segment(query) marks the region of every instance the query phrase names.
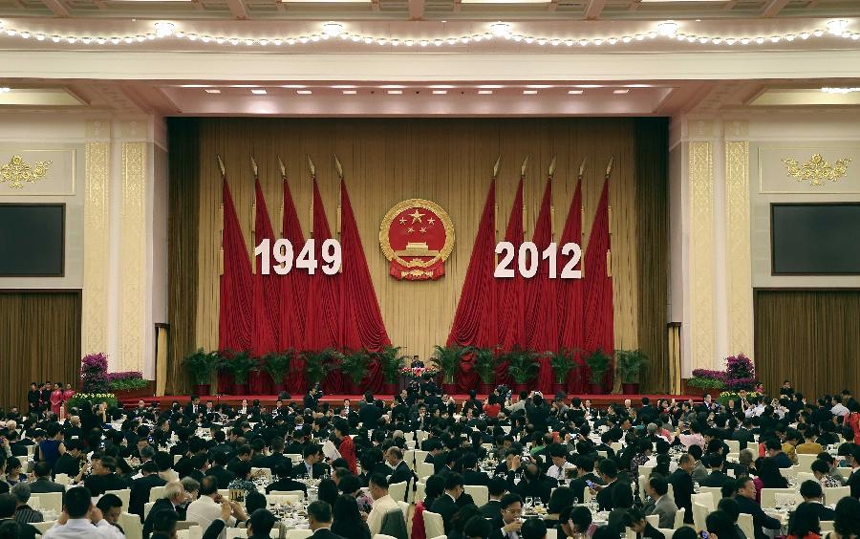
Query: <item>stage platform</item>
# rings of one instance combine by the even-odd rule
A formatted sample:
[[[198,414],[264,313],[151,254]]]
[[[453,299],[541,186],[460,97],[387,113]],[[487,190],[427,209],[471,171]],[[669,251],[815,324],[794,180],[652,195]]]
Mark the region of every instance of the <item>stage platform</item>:
[[[692,400],[696,402],[702,401],[702,396],[684,395],[630,395],[620,394],[602,395],[568,394],[568,401],[575,396],[583,400],[589,399],[595,407],[604,408],[610,405],[623,403],[627,399],[631,399],[634,405],[640,405],[642,397],[648,397],[653,403],[660,399]],[[247,399],[249,404],[256,399],[265,407],[273,407],[277,399],[277,395],[249,395],[245,396],[235,395],[216,395],[214,396],[201,396],[201,402],[212,401],[216,404],[225,404],[231,406],[240,405],[243,399]],[[179,395],[175,396],[148,397],[119,399],[124,408],[135,408],[139,400],[143,400],[148,405],[156,402],[161,410],[170,406],[172,402],[176,401],[183,405],[190,401],[190,395]],[[353,404],[362,399],[364,395],[327,395],[321,398],[321,402],[336,405],[341,405],[345,399],[349,399]],[[457,403],[461,403],[469,398],[467,394],[453,395]],[[375,395],[375,398],[385,401],[393,401],[393,395]],[[299,395],[284,401],[290,403],[301,403],[303,396]],[[482,400],[487,396],[478,394],[478,398]]]

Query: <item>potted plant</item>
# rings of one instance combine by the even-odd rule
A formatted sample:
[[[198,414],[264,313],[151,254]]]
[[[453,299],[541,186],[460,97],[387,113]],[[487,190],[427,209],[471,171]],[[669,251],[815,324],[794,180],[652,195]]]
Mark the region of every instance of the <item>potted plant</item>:
[[[405,364],[406,356],[400,354],[401,347],[394,347],[389,345],[384,347],[382,350],[373,354],[380,367],[383,377],[384,382],[383,387],[383,393],[393,395],[397,393],[397,386],[399,378],[401,374],[401,370]]]
[[[490,394],[493,390],[493,384],[495,376],[496,356],[495,351],[490,348],[486,348],[470,347],[469,352],[473,355],[474,366],[480,378],[481,382],[479,388],[479,393],[484,394]]]
[[[262,369],[269,374],[275,387],[275,391],[279,394],[287,389],[284,381],[284,377],[291,368],[293,352],[292,350],[288,350],[281,353],[269,353],[262,357]]]
[[[341,354],[332,348],[327,348],[321,351],[304,351],[301,355],[304,360],[304,375],[309,388],[317,384],[322,382],[325,378],[336,366]]]
[[[221,354],[220,370],[229,373],[233,378],[233,395],[248,395],[248,380],[250,373],[259,369],[256,358],[252,357],[249,351],[242,351],[240,352],[228,352],[225,354]]]
[[[107,373],[107,357],[104,353],[87,354],[82,358],[80,375],[81,381],[81,391],[85,393],[106,393],[109,388],[109,381]]]
[[[555,377],[555,381],[552,392],[557,393],[561,391],[566,392],[566,384],[570,372],[579,367],[575,360],[576,351],[562,348],[556,353],[550,354],[552,367]]]
[[[585,362],[589,368],[590,374],[591,394],[601,394],[603,391],[603,379],[610,367],[611,362],[611,358],[599,348],[585,357]]]
[[[519,348],[515,348],[503,355],[502,359],[508,361],[508,370],[514,382],[516,391],[520,392],[529,390],[529,383],[535,379],[538,373],[540,367],[538,363],[535,359],[534,353]]]
[[[456,390],[455,381],[455,375],[463,356],[467,349],[459,345],[443,346],[436,345],[433,358],[436,364],[440,367],[443,377],[443,383],[442,388],[445,393],[449,395],[453,394]]]
[[[692,378],[688,379],[686,383],[689,392],[694,391],[689,388],[695,388],[699,395],[711,394],[712,397],[716,397],[726,386],[726,373],[721,371],[702,369],[695,369],[692,373]]]
[[[198,350],[186,357],[183,361],[183,365],[191,378],[194,386],[194,394],[206,396],[210,394],[210,385],[212,373],[218,368],[221,362],[221,358],[217,352],[206,353],[202,348],[198,348]]]
[[[341,372],[348,377],[350,385],[349,390],[351,394],[362,394],[362,382],[367,374],[368,369],[371,359],[369,353],[363,349],[346,352],[341,359],[340,366]]]
[[[634,395],[639,393],[640,374],[643,367],[649,363],[647,356],[640,350],[635,350],[631,351],[625,350],[620,350],[616,352],[616,368],[622,380],[623,393],[627,395]]]

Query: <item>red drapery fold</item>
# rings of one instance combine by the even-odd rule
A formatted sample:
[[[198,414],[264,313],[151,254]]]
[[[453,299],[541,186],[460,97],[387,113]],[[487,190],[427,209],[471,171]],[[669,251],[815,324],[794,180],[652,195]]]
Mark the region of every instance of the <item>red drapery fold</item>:
[[[384,325],[352,208],[345,181],[341,178],[341,214],[342,230],[341,235],[342,257],[341,294],[342,302],[339,314],[342,318],[341,329],[341,346],[347,350],[365,349],[372,352],[380,350],[391,343]],[[381,389],[383,380],[379,365],[373,362],[370,366],[362,388],[376,393]]]
[[[249,255],[237,216],[227,180],[224,177],[222,191],[223,217],[222,246],[223,256],[223,271],[220,282],[219,343],[219,351],[242,351],[251,349],[251,329],[253,324],[252,303],[253,286]],[[223,393],[223,387],[232,386],[232,377],[221,374],[219,378],[219,391]]]
[[[524,326],[524,285],[522,277],[517,269],[518,252],[524,238],[523,225],[523,179],[521,176],[509,218],[505,237],[505,241],[512,243],[515,250],[515,254],[512,264],[514,270],[514,278],[497,279],[497,305],[498,321],[497,332],[499,345],[502,349],[508,351],[517,346],[525,349]],[[496,372],[497,383],[503,383],[510,386],[512,382],[507,370],[507,362],[498,362]]]
[[[585,321],[584,348],[588,353],[600,349],[609,356],[613,354],[614,341],[613,300],[612,279],[609,275],[607,264],[611,247],[610,239],[608,210],[609,178],[606,177],[591,231],[585,256],[584,299],[584,317]],[[611,386],[611,374],[614,368],[610,367],[604,381],[604,392]]]
[[[484,347],[494,347],[497,343],[495,284],[494,276],[495,262],[495,188],[496,182],[495,177],[491,182],[473,246],[472,253],[452,326],[447,341],[448,346],[454,345]],[[461,372],[457,378],[458,389],[466,392],[477,384],[477,374],[472,368],[466,372]]]
[[[318,267],[314,274],[308,278],[310,282],[307,305],[306,328],[306,342],[305,349],[319,351],[329,347],[338,348],[340,330],[339,326],[340,296],[340,274],[326,275]],[[313,183],[313,237],[315,241],[314,256],[317,261],[321,262],[321,249],[324,241],[331,238],[331,234],[322,200],[315,177]],[[342,391],[342,377],[339,371],[335,369],[325,378],[323,390],[330,394]]]
[[[551,179],[548,179],[546,185],[532,240],[538,250],[538,271],[535,277],[524,281],[524,313],[524,333],[527,348],[542,354],[537,382],[538,389],[545,394],[552,394],[553,373],[550,362],[544,352],[552,352],[557,349],[558,339],[555,286],[556,279],[549,279],[549,262],[542,260],[541,253],[552,243],[552,232],[551,207],[552,203],[551,186]]]
[[[253,276],[253,327],[251,349],[254,356],[259,357],[265,354],[278,351],[281,325],[280,291],[282,279],[271,267],[268,275],[262,275],[262,257],[256,257],[256,272]],[[268,238],[272,249],[276,239],[270,220],[267,206],[259,178],[255,178],[256,213],[255,218],[255,240],[257,245]],[[250,373],[249,380],[249,390],[251,394],[268,394],[273,392],[274,385],[270,377],[264,370]]]
[[[583,288],[581,279],[563,279],[557,283],[557,298],[559,341],[559,348],[565,348],[571,350],[582,348],[583,344],[584,323],[583,318]],[[580,179],[577,184],[559,244],[560,249],[565,243],[575,243],[581,246],[582,232],[582,196]],[[586,379],[581,367],[569,373],[567,381],[567,391],[574,393],[581,393],[585,391],[585,383]],[[559,252],[559,269],[569,262],[570,256],[563,257]],[[581,354],[577,353],[575,359],[581,366],[583,362]],[[577,267],[582,268],[582,261]]]
[[[308,292],[308,274],[303,270],[294,269],[281,278],[281,327],[279,335],[279,349],[299,351],[305,346],[305,321]],[[298,254],[305,244],[305,239],[299,221],[288,181],[283,177],[283,198],[282,237],[290,241],[293,247],[294,255]],[[303,372],[304,360],[293,356],[292,371],[287,377],[287,390],[298,395],[306,390]]]

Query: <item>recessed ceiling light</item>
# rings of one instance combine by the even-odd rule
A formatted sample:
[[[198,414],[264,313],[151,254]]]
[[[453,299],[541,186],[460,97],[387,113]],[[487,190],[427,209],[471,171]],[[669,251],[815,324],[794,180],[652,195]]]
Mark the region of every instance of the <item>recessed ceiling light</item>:
[[[448,93],[447,90],[434,90],[431,92],[435,95],[444,95]]]
[[[251,92],[252,94],[259,95],[266,95],[267,93],[266,89],[258,88],[256,89],[252,89]]]
[[[478,93],[480,95],[489,95],[493,94],[493,91],[491,90],[479,90]]]
[[[230,87],[235,88],[257,88],[258,86],[259,85],[241,84],[233,84],[235,85],[230,85]]]
[[[290,84],[286,85],[281,85],[282,88],[286,88],[295,89],[300,88],[304,88],[308,87],[306,85],[294,84]]]
[[[222,90],[218,89],[206,89],[204,90],[206,93],[213,94],[220,94]]]
[[[534,95],[538,93],[538,91],[536,90],[523,90],[523,94],[526,95]]]
[[[0,87],[0,93],[7,93],[11,91],[11,88],[7,87]]]
[[[334,89],[352,89],[357,87],[354,85],[334,85],[330,87]]]
[[[532,85],[527,85],[526,88],[535,89],[544,89],[551,88],[554,86],[550,85],[538,84],[534,84]]]
[[[582,90],[569,90],[568,93],[570,95],[579,95],[583,94],[584,91]]]
[[[297,94],[302,95],[311,95],[313,91],[309,90],[297,90]]]
[[[630,89],[626,88],[622,89],[617,89],[613,90],[613,93],[616,94],[626,94],[630,92]]]
[[[389,90],[386,92],[390,95],[399,95],[403,94],[403,91],[401,90]]]
[[[403,85],[383,85],[379,87],[385,89],[402,89],[407,87]]]
[[[207,88],[212,86],[213,85],[203,84],[182,84],[184,85],[180,85],[180,87],[185,88]]]
[[[478,88],[485,89],[499,89],[504,87],[501,85],[479,85]]]
[[[574,85],[574,87],[578,88],[589,89],[602,88],[603,86],[604,85],[590,84],[581,84],[579,85]]]
[[[154,24],[154,28],[156,29],[156,35],[160,37],[165,37],[173,34],[176,28],[173,23],[161,21]]]
[[[450,85],[430,85],[429,88],[434,89],[452,89],[456,86]]]
[[[827,22],[826,25],[830,33],[836,35],[840,35],[844,32],[848,25],[848,21],[844,19],[836,19]]]
[[[336,37],[342,33],[344,28],[342,24],[334,22],[327,22],[322,25],[324,33],[329,36]]]
[[[493,34],[498,37],[503,37],[509,35],[511,30],[511,25],[507,23],[501,22],[497,22],[490,25],[490,29]]]
[[[860,88],[856,87],[824,87],[820,90],[825,93],[836,94],[846,94],[851,93],[860,92]]]
[[[628,84],[624,87],[631,88],[650,88],[655,87],[654,85],[646,84]]]
[[[344,90],[341,92],[345,95],[356,95],[358,91],[354,90]]]

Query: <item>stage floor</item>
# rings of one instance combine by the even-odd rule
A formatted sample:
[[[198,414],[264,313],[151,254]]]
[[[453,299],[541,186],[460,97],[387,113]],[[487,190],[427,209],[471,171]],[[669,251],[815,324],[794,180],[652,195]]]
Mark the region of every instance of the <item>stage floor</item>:
[[[647,397],[653,402],[661,399],[692,400],[697,403],[702,400],[702,396],[682,395],[659,395],[655,394],[643,395],[639,394],[633,395],[616,394],[612,395],[600,395],[568,394],[568,401],[575,396],[583,400],[589,399],[594,407],[603,408],[613,404],[623,403],[627,399],[631,399],[634,405],[640,405],[642,397]],[[217,404],[225,404],[231,406],[240,405],[243,399],[247,399],[249,404],[258,399],[263,407],[273,407],[277,399],[277,395],[221,395],[219,396],[201,396],[202,403],[210,400]],[[185,395],[148,397],[120,399],[120,403],[126,408],[136,407],[139,400],[143,400],[147,405],[155,403],[162,409],[170,406],[172,402],[176,401],[183,405],[189,402],[191,396]],[[364,395],[325,395],[320,402],[341,405],[346,398],[355,403],[362,399]],[[468,394],[452,395],[459,404],[468,399]],[[375,395],[374,398],[386,401],[393,401],[393,395]],[[284,401],[290,403],[301,403],[303,396],[295,396]],[[478,394],[478,398],[482,400],[487,396]]]

